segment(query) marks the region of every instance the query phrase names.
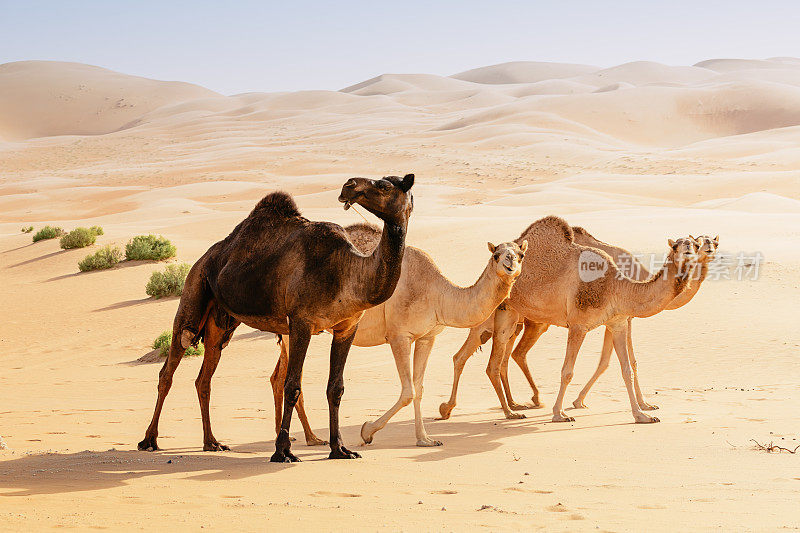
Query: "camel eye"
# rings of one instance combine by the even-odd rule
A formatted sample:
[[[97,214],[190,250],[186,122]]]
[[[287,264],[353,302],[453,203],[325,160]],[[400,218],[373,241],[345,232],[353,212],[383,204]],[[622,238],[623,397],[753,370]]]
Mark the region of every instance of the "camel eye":
[[[380,180],[379,182],[378,180],[378,187],[385,190],[391,187],[391,184],[388,182],[384,180]]]
[[[498,261],[500,256],[500,254],[499,253],[495,253],[493,257],[495,261]]]

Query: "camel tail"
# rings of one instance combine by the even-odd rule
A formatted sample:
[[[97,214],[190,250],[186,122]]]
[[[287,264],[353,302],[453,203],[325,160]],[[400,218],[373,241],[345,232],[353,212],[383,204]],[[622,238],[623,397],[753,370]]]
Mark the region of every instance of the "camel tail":
[[[187,277],[173,327],[173,337],[180,341],[181,345],[185,348],[198,345],[198,343],[204,340],[205,327],[214,301],[213,292],[202,272],[202,268],[199,261],[192,268]]]

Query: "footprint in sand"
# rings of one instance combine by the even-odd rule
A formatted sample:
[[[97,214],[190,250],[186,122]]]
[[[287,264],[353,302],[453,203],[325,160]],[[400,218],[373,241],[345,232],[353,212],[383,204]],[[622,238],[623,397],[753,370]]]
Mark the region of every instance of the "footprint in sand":
[[[508,487],[504,489],[505,491],[514,492],[532,493],[537,494],[552,494],[553,491],[544,490],[530,489],[522,487],[517,487],[511,486],[513,487]]]
[[[550,506],[546,508],[548,511],[555,512],[567,512],[567,508],[562,504],[561,503],[557,503],[557,504]]]
[[[360,497],[363,495],[352,493],[332,492],[328,491],[318,491],[310,494],[313,496],[331,496],[336,497],[351,498]]]
[[[451,495],[458,494],[458,492],[454,490],[434,490],[436,491],[431,491],[430,494],[436,494]]]

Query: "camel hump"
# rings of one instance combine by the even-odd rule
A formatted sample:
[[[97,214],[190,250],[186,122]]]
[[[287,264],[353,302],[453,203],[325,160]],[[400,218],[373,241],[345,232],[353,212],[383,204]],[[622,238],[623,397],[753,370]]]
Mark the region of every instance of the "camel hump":
[[[554,215],[550,215],[536,221],[523,231],[521,235],[517,240],[518,244],[526,237],[531,236],[539,236],[553,238],[553,235],[561,238],[566,242],[574,242],[574,232],[572,227],[563,219]]]
[[[375,225],[364,223],[356,223],[346,227],[345,230],[352,244],[362,253],[371,253],[377,246],[381,238],[382,230]]]
[[[272,217],[289,218],[302,216],[293,198],[288,193],[281,191],[277,191],[267,195],[258,202],[254,208],[251,214],[257,214]]]

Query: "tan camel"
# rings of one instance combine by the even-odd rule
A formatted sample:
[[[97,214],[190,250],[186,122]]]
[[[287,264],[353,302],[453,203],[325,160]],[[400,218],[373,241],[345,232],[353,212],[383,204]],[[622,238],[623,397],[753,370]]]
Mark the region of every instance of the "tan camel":
[[[536,323],[526,320],[519,324],[507,348],[510,350],[524,323],[524,329],[519,341],[510,356],[521,369],[533,392],[532,404],[520,404],[514,401],[511,392],[508,377],[508,367],[509,357],[504,358],[504,362],[501,368],[501,380],[509,408],[513,410],[519,410],[544,407],[539,398],[539,393],[528,367],[527,354],[543,333],[549,328],[549,324]],[[583,228],[575,226],[573,238],[575,243],[600,249],[609,254],[622,274],[634,280],[643,281],[651,275],[645,266],[629,251],[596,239]],[[456,372],[450,400],[440,405],[441,419],[447,419],[455,405],[458,381],[467,359],[487,340],[491,338],[493,327],[493,316],[478,327],[473,329],[464,344],[454,356]],[[701,248],[698,252],[698,261],[702,268],[694,270],[686,289],[668,305],[666,309],[675,309],[689,302],[697,292],[706,274],[706,266],[702,263],[712,260],[718,244],[718,235],[715,240],[708,237],[702,237],[695,239]],[[603,348],[596,372],[573,404],[577,408],[585,408],[583,400],[594,382],[607,369],[613,347],[613,338],[611,332],[607,327],[605,334]],[[645,401],[638,381],[638,367],[633,350],[632,335],[632,318],[629,318],[627,342],[630,362],[633,370],[634,390],[641,410],[654,410],[659,408]]]
[[[346,210],[356,202],[385,222],[380,242],[371,254],[364,254],[355,248],[342,227],[332,223],[311,221],[302,216],[291,196],[281,192],[266,195],[229,236],[212,246],[194,265],[188,275],[173,326],[172,348],[159,376],[158,395],[152,420],[138,448],[144,450],[156,450],[159,418],[176,369],[186,348],[202,339],[205,347],[204,361],[196,383],[204,431],[204,451],[226,450],[212,434],[209,411],[211,380],[223,350],[240,322],[260,330],[293,337],[288,360],[283,421],[271,462],[294,462],[299,460],[291,451],[289,432],[292,412],[300,394],[302,368],[311,335],[327,330],[333,330],[327,391],[329,411],[331,459],[361,457],[343,446],[340,433],[339,408],[344,389],[343,378],[344,366],[363,311],[387,300],[393,293],[400,275],[408,221],[413,208],[412,187],[415,175],[409,174],[404,177],[390,176],[377,180],[351,177],[343,186],[339,198]]]
[[[523,418],[521,414],[512,412],[502,392],[501,367],[507,364],[510,350],[506,348],[521,329],[523,320],[535,326],[531,336],[536,340],[551,324],[569,328],[567,351],[562,371],[561,387],[553,412],[553,421],[571,421],[562,410],[563,396],[570,381],[578,351],[586,333],[603,324],[611,331],[613,344],[617,352],[635,420],[641,423],[658,422],[657,418],[645,414],[638,404],[633,385],[633,372],[627,349],[628,319],[634,317],[647,317],[661,311],[688,286],[694,266],[693,259],[698,244],[692,239],[669,240],[669,252],[664,267],[645,281],[630,280],[617,266],[610,255],[600,249],[575,243],[575,231],[560,218],[550,216],[535,222],[518,239],[527,239],[536,254],[523,263],[522,273],[509,298],[496,312],[492,324],[487,327],[487,322],[473,329],[461,350],[454,357],[455,367],[453,389],[450,400],[439,407],[442,418],[448,418],[454,406],[458,380],[467,358],[488,338],[494,339],[487,371],[507,418]],[[538,395],[534,394],[534,402],[538,404]]]
[[[371,443],[376,432],[383,428],[400,409],[414,402],[417,446],[439,446],[442,442],[430,438],[426,432],[421,413],[424,373],[436,337],[446,326],[468,328],[480,323],[509,295],[511,288],[521,271],[521,262],[527,248],[527,242],[523,241],[519,244],[512,242],[496,245],[487,243],[492,256],[476,283],[466,288],[455,285],[445,277],[428,254],[417,248],[408,246],[403,259],[401,276],[393,295],[384,303],[367,310],[361,320],[353,344],[366,347],[388,343],[392,349],[402,387],[399,399],[384,415],[374,422],[365,422],[360,430],[364,443]],[[381,234],[377,227],[363,224],[357,224],[346,228],[350,240],[364,253],[368,253],[376,246]],[[276,418],[280,417],[282,400],[283,377],[286,355],[286,343],[282,343],[281,358],[271,379],[275,401]],[[320,440],[310,429],[302,405],[298,401],[297,410],[309,444],[317,444]],[[413,344],[413,374],[411,354]]]

